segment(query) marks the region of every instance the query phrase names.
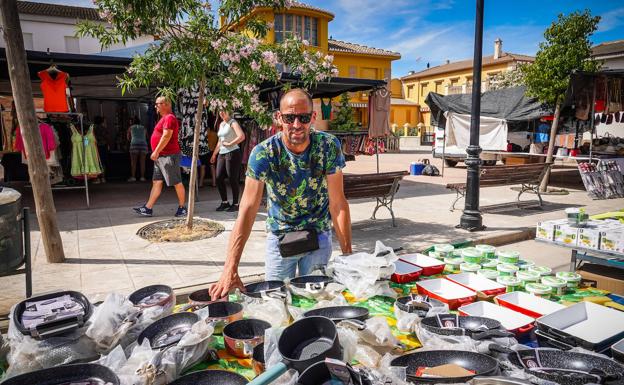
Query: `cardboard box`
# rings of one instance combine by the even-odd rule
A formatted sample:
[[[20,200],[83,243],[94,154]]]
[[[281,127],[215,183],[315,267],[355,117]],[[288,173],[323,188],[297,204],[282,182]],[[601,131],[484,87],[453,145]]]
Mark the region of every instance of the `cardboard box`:
[[[545,221],[543,222],[538,222],[536,228],[536,238],[550,241],[554,240],[555,221]]]
[[[561,243],[571,246],[576,246],[578,238],[578,228],[571,226],[567,224],[561,224],[559,225],[555,225],[554,234],[554,242]]]
[[[601,236],[599,248],[601,250],[607,251],[614,252],[624,253],[624,232],[618,229],[609,229],[601,231]]]
[[[577,244],[579,247],[583,247],[598,250],[600,243],[600,238],[601,232],[599,228],[593,226],[589,226],[584,228],[580,228],[578,231],[578,237]]]
[[[584,280],[595,282],[596,288],[608,291],[615,294],[622,295],[624,294],[624,270],[606,266],[586,263],[577,270]]]

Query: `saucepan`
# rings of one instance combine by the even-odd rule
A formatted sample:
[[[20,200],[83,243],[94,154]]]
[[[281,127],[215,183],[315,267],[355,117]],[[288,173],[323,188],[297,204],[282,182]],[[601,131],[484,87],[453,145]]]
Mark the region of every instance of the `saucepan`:
[[[284,329],[278,341],[278,350],[282,358],[282,362],[269,368],[262,374],[250,382],[251,385],[267,385],[286,372],[290,368],[302,373],[310,366],[327,358],[341,359],[343,354],[338,338],[337,328],[333,321],[325,317],[314,316],[300,319]]]
[[[228,324],[235,321],[243,319],[243,304],[232,302],[214,302],[204,306],[207,308],[208,312],[207,322],[212,322],[215,330],[214,333],[218,334],[222,333],[224,327]]]
[[[194,311],[204,307],[214,302],[226,301],[226,298],[214,300],[211,297],[209,293],[209,289],[200,289],[189,294],[188,299],[188,303],[182,307],[179,311],[186,311],[190,310]]]
[[[252,356],[253,350],[257,345],[263,342],[265,330],[270,328],[271,324],[265,321],[257,319],[246,319],[231,322],[223,328],[223,334],[226,350],[232,355],[239,358],[248,358]]]
[[[252,366],[256,375],[259,375],[265,371],[265,362],[264,341],[254,347],[252,355]]]

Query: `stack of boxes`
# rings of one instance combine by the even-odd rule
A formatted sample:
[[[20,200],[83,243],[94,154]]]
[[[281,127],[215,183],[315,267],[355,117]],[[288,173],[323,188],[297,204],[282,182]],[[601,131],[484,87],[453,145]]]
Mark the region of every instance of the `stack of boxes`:
[[[624,253],[624,225],[618,221],[614,220],[589,220],[585,226],[581,227],[577,227],[568,223],[568,220],[567,219],[557,220],[538,222],[536,230],[536,238],[561,244],[611,252]]]

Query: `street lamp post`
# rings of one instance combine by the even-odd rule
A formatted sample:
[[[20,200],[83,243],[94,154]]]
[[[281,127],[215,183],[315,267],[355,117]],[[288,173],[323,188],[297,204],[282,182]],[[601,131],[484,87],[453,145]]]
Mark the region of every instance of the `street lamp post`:
[[[471,111],[470,138],[470,142],[466,151],[467,155],[465,162],[467,169],[467,180],[464,211],[460,219],[459,228],[475,231],[483,229],[482,218],[479,208],[479,185],[481,160],[479,155],[482,150],[479,145],[480,121],[481,75],[482,65],[483,16],[484,8],[484,0],[476,0],[475,35],[473,69],[472,100]]]

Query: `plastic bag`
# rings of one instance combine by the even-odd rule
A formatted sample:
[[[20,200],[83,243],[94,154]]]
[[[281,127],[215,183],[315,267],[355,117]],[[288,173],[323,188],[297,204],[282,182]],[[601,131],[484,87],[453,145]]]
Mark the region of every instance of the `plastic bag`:
[[[346,287],[340,283],[332,282],[326,285],[322,288],[318,290],[301,288],[296,287],[292,285],[288,284],[287,285],[289,289],[293,294],[306,298],[317,300],[331,300],[338,296],[342,297],[342,293]]]
[[[264,341],[264,347],[265,367],[269,368],[281,362],[282,358],[281,354],[279,353],[278,344],[279,339],[284,329],[283,327],[273,327],[265,330]],[[298,380],[298,373],[295,369],[290,369],[270,384],[272,385],[295,385]]]
[[[285,301],[280,299],[267,297],[261,298],[255,298],[247,296],[243,304],[244,313],[247,317],[251,317],[269,322],[272,326],[285,326],[289,324],[290,318],[290,314]]]
[[[423,347],[419,350],[463,350],[477,352],[477,342],[468,336],[452,336],[442,335],[430,332],[424,328],[419,322],[415,328],[415,333]]]

